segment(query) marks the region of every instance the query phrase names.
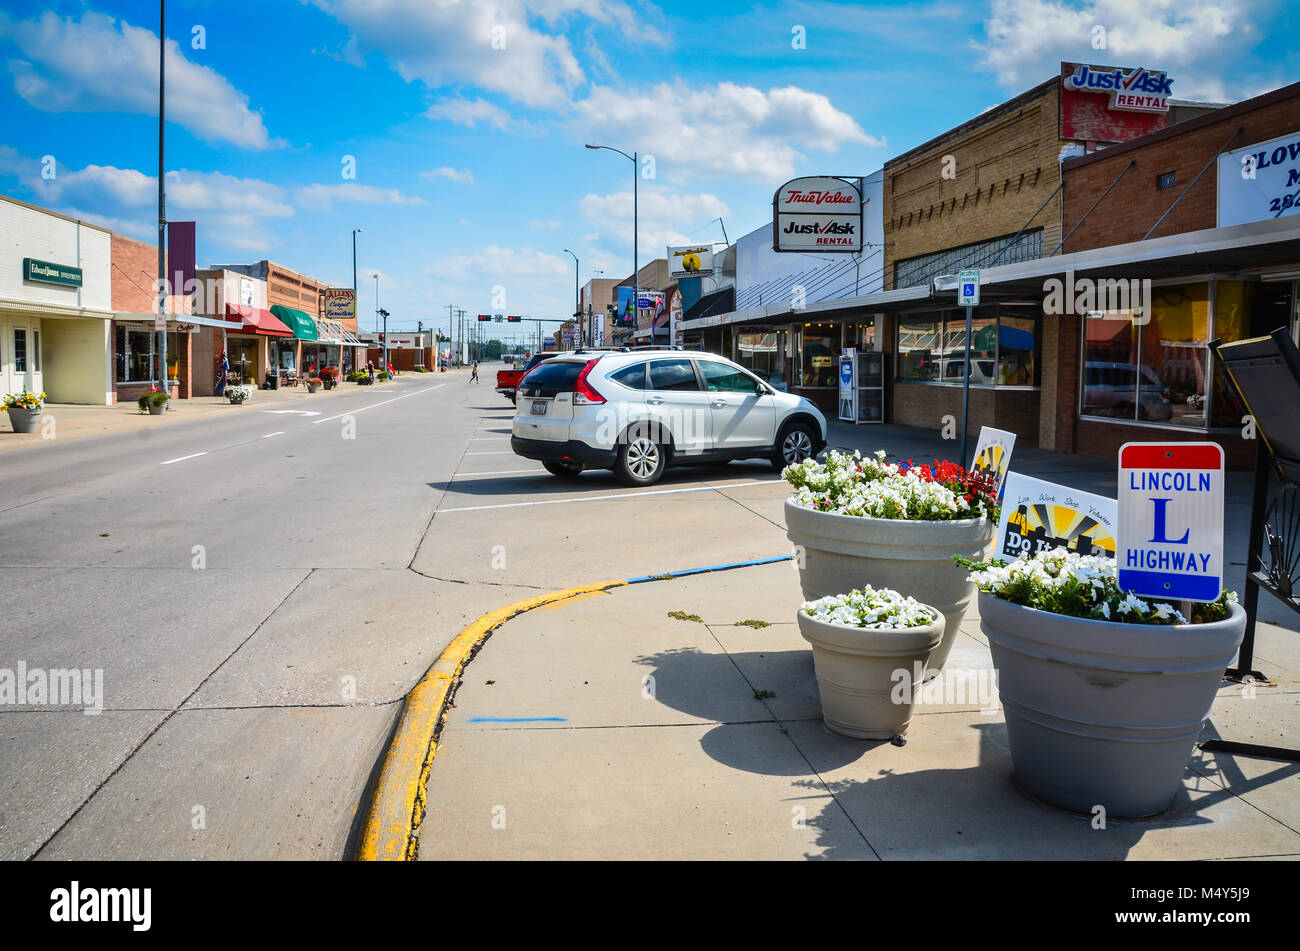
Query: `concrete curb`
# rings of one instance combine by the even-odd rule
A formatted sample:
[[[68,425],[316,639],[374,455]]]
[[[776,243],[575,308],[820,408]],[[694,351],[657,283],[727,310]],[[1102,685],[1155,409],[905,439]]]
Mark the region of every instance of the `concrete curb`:
[[[354,858],[360,861],[412,861],[418,858],[419,842],[416,832],[423,822],[427,803],[427,785],[450,700],[464,669],[490,635],[505,622],[530,610],[622,586],[789,560],[792,554],[608,581],[563,589],[513,603],[485,614],[459,632],[404,700],[404,706],[369,800],[365,824]]]

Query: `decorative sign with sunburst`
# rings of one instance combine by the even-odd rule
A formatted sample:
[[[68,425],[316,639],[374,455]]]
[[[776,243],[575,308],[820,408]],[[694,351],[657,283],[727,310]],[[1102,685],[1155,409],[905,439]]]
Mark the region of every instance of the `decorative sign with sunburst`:
[[[983,426],[976,445],[972,471],[987,473],[993,477],[997,489],[1000,493],[1006,478],[1015,441],[1015,434],[990,427]]]
[[[1007,477],[995,552],[997,558],[1008,560],[1054,548],[1063,548],[1086,555],[1103,555],[1113,557],[1116,549],[1117,504],[1115,500],[1011,472]]]

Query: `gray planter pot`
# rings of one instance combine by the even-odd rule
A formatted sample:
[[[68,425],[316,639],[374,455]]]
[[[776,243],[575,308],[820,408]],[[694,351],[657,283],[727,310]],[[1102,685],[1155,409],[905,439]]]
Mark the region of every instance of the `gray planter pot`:
[[[42,417],[43,408],[30,409],[25,407],[11,406],[7,410],[13,431],[17,433],[30,433],[35,431]]]
[[[889,739],[907,732],[917,686],[914,674],[943,638],[944,623],[941,615],[930,625],[899,630],[854,627],[812,619],[800,610],[796,613],[801,635],[811,644],[825,725],[836,733],[862,739]]]
[[[841,594],[868,584],[875,588],[890,588],[936,608],[945,618],[943,639],[926,663],[932,672],[941,669],[959,632],[961,621],[976,592],[975,584],[965,581],[969,571],[954,564],[953,553],[976,559],[982,558],[993,538],[995,526],[985,518],[943,521],[914,521],[855,517],[812,511],[787,500],[784,507],[788,538],[801,549],[800,583],[806,600]]]
[[[150,415],[162,415],[166,408],[166,403],[148,403],[148,411]]]
[[[981,592],[978,605],[995,664],[1016,777],[1029,792],[1050,803],[1087,814],[1100,804],[1111,817],[1146,817],[1167,810],[1181,785],[1187,761],[1212,706],[1225,669],[1232,661],[1243,636],[1246,617],[1240,605],[1234,605],[1229,619],[1209,624],[1166,626],[1114,623],[1061,616],[1023,607]]]

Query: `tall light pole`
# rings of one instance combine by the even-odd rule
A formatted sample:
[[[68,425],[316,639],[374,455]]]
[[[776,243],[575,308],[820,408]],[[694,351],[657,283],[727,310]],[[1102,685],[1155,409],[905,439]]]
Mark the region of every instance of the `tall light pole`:
[[[630,155],[618,149],[606,146],[587,144],[586,148],[594,150],[604,149],[616,152],[632,162],[634,169],[634,268],[632,277],[633,291],[633,313],[639,313],[639,271],[638,248],[639,243],[638,220],[638,187],[639,171],[636,152]]]
[[[572,256],[575,262],[575,300],[574,323],[577,330],[577,347],[581,348],[583,341],[583,330],[581,322],[581,310],[579,284],[580,279],[579,272],[579,258],[575,253],[568,249],[563,250]]]
[[[170,395],[170,389],[167,373],[166,348],[166,325],[165,321],[167,286],[166,280],[165,249],[166,220],[165,207],[165,175],[164,152],[165,108],[165,0],[160,0],[159,95],[158,158],[158,270],[159,288],[158,313],[155,324],[161,322],[162,328],[159,334],[158,358],[159,362],[159,376],[163,385],[162,389]]]
[[[354,308],[357,291],[357,254],[356,235],[364,229],[357,228],[352,230],[353,260],[353,269],[354,273],[353,278],[354,304]]]

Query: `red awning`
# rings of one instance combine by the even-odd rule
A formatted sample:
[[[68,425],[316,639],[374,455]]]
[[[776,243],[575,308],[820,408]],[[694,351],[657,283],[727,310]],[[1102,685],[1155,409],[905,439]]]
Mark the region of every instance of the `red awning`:
[[[250,306],[225,304],[228,317],[242,319],[243,323],[240,332],[267,335],[293,337],[292,331],[273,315],[269,311]]]

